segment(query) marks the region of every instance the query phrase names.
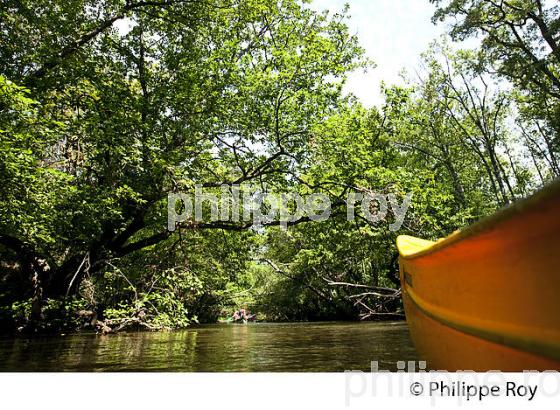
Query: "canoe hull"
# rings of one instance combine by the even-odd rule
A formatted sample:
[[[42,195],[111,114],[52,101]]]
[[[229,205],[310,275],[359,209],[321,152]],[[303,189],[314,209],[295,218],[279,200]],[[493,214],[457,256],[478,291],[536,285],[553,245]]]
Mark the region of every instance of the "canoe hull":
[[[437,370],[513,371],[532,370],[560,370],[560,184],[555,184],[544,192],[439,242],[433,243],[410,237],[399,237],[400,272],[404,306],[412,338],[420,354],[427,362],[429,368]]]
[[[494,370],[498,371],[549,370],[560,370],[560,362],[489,341],[449,327],[423,313],[406,294],[403,294],[403,301],[411,335],[415,346],[423,360],[426,360],[428,367],[433,370],[462,371],[460,370],[487,371]]]

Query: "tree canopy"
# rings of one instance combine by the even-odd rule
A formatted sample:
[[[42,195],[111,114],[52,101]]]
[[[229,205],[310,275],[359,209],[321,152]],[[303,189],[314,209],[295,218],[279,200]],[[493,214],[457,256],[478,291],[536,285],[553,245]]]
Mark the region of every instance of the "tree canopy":
[[[342,90],[348,73],[372,66],[348,26],[348,7],[335,14],[314,12],[302,1],[212,0],[4,1],[0,7],[0,326],[55,328],[88,324],[104,331],[138,324],[152,329],[185,326],[193,320],[214,321],[232,306],[248,305],[271,319],[376,318],[400,314],[394,240],[400,232],[436,239],[524,196],[559,175],[560,87],[559,6],[539,1],[431,0],[438,8],[433,21],[452,19],[451,39],[480,35],[481,49],[457,51],[444,41],[433,45],[423,56],[423,66],[401,86],[384,86],[384,104],[368,109]],[[251,221],[186,220],[170,231],[167,227],[168,193],[194,193],[197,186],[219,194],[221,187],[256,184],[267,192],[327,195],[334,207],[330,219],[320,222],[297,221],[285,232],[275,219],[254,230]],[[342,205],[349,192],[394,194],[401,202],[409,193],[410,206],[398,234],[387,224],[366,219],[362,208],[350,222]]]

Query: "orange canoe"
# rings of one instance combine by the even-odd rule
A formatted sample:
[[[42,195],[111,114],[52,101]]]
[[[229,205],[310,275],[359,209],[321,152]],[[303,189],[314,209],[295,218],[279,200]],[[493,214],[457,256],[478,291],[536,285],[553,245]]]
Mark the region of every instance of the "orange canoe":
[[[426,360],[429,368],[436,370],[514,371],[531,370],[560,370],[560,180],[530,197],[506,208],[492,216],[436,242],[428,241],[408,236],[398,236],[397,243],[400,255],[400,274],[404,307],[412,338],[421,357]]]

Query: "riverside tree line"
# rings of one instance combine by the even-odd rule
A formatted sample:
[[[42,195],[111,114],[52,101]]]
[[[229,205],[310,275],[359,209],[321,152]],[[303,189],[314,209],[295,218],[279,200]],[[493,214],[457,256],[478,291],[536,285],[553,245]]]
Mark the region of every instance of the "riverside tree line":
[[[383,105],[368,109],[342,90],[347,75],[355,69],[375,69],[346,25],[351,10],[345,8],[337,14],[317,13],[300,1],[214,0],[70,0],[3,0],[0,8],[0,329],[42,331],[88,327],[107,332],[133,327],[155,329],[183,327],[194,321],[215,321],[236,306],[246,306],[269,320],[369,319],[400,315],[395,242],[397,233],[437,239],[531,193],[560,175],[560,6],[554,1],[431,0],[437,7],[433,23],[449,26],[449,37],[433,44],[423,55],[421,66],[400,86],[385,85]],[[327,194],[334,206],[329,220],[319,222],[299,221],[283,231],[274,220],[255,230],[249,224],[224,221],[184,221],[173,231],[167,230],[167,197],[170,192],[193,192],[196,184],[209,190],[246,183],[258,184],[271,193]],[[369,221],[356,208],[356,219],[348,221],[342,203],[350,191],[413,195],[401,230],[392,232],[386,223]],[[477,38],[477,48],[461,51],[461,39]]]

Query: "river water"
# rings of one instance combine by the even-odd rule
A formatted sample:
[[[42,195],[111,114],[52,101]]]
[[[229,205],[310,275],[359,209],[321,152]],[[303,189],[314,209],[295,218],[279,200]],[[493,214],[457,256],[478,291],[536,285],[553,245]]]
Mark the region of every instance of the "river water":
[[[0,337],[0,371],[185,371],[218,372],[231,371],[242,372],[269,371],[298,372],[302,371],[325,372],[352,370],[369,371],[372,361],[378,361],[379,369],[396,370],[398,361],[418,360],[405,322],[326,322],[322,323],[262,323],[201,325],[174,332],[134,332],[111,335],[100,335],[81,333],[62,336],[32,337]]]

